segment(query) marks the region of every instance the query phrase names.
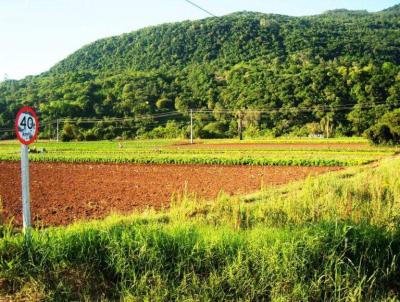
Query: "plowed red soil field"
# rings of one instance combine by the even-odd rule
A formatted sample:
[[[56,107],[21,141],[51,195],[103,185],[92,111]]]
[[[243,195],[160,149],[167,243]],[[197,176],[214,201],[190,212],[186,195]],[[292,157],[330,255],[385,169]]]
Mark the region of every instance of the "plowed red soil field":
[[[202,198],[213,198],[221,191],[231,194],[239,194],[248,193],[259,190],[262,184],[267,185],[276,185],[318,174],[341,169],[333,167],[281,167],[235,166],[186,165],[148,165],[126,164],[78,164],[56,163],[30,163],[31,192],[31,206],[33,223],[38,226],[59,225],[65,225],[77,220],[84,220],[96,218],[102,218],[113,212],[125,214],[151,207],[158,209],[168,205],[174,193],[182,193],[186,187],[187,192],[195,193]],[[21,201],[20,166],[19,162],[0,162],[0,197],[2,201],[3,213],[3,218],[7,220],[12,218],[15,225],[21,225]]]

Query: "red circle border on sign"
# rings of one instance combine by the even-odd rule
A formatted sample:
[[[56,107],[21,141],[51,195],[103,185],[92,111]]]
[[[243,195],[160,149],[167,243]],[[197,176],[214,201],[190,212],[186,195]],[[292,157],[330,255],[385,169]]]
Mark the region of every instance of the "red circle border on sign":
[[[39,128],[39,123],[38,118],[33,108],[32,108],[28,106],[24,106],[18,111],[15,122],[15,129],[17,137],[20,142],[25,145],[28,145],[32,143],[36,140]],[[30,112],[35,120],[36,125],[35,132],[34,136],[28,141],[23,140],[20,136],[19,133],[18,128],[18,124],[19,116],[25,112]]]

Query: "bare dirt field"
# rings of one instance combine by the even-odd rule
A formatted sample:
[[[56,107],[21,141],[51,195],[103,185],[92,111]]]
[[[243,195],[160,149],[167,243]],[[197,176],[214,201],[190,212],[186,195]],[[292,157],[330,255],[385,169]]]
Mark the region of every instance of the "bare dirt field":
[[[103,164],[32,163],[30,164],[32,221],[36,226],[65,225],[77,220],[83,220],[97,218],[102,218],[113,212],[125,214],[151,207],[158,209],[164,206],[167,207],[174,193],[182,193],[186,186],[187,192],[195,193],[202,198],[213,198],[221,191],[231,194],[251,193],[260,189],[262,183],[266,185],[274,185],[281,184],[329,171],[341,169],[334,167],[272,167],[250,166],[172,165]],[[21,225],[21,203],[20,162],[0,162],[0,197],[2,201],[3,215],[6,220],[13,218],[14,225]]]
[[[219,149],[276,149],[280,150],[283,149],[287,150],[294,149],[292,150],[298,149],[302,150],[303,149],[307,150],[310,149],[339,149],[343,150],[348,149],[355,150],[364,149],[368,149],[371,147],[367,144],[359,143],[313,143],[311,144],[306,142],[304,143],[229,143],[211,144],[197,143],[193,144],[187,143],[178,143],[167,147],[167,148],[192,149],[210,149],[212,150]]]

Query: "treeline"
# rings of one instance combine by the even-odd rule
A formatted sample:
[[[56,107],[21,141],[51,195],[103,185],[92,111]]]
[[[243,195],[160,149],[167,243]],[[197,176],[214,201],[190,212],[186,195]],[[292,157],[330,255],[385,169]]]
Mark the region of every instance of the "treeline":
[[[268,134],[277,136],[291,133],[300,135],[321,134],[328,135],[360,135],[374,124],[384,113],[400,107],[400,67],[391,63],[361,65],[334,61],[309,62],[298,59],[283,64],[276,62],[258,62],[240,63],[227,70],[216,70],[207,65],[187,67],[177,75],[154,72],[128,72],[115,75],[88,73],[72,73],[43,77],[34,77],[21,81],[6,81],[0,91],[0,99],[4,99],[0,116],[1,128],[11,127],[15,112],[23,104],[32,105],[40,111],[42,125],[63,118],[78,119],[136,118],[125,122],[76,124],[64,123],[69,128],[89,129],[85,136],[85,130],[74,130],[71,139],[104,139],[122,136],[131,138],[142,135],[172,119],[176,121],[174,130],[183,129],[181,135],[186,135],[190,109],[202,109],[208,112],[194,114],[196,135],[206,137],[227,137],[237,135],[239,118],[242,114],[244,127],[251,135]],[[181,115],[153,118],[149,115],[178,111]],[[43,127],[42,135],[51,137],[54,127]],[[16,103],[16,99],[29,100],[29,102]]]
[[[340,136],[361,135],[388,112],[400,107],[400,39],[399,6],[379,13],[371,14],[365,12],[335,11],[318,16],[298,18],[254,13],[239,13],[223,17],[151,27],[129,34],[101,40],[79,50],[46,73],[19,81],[8,80],[0,84],[0,138],[8,138],[14,135],[6,130],[12,127],[16,112],[21,105],[33,105],[40,113],[42,137],[55,137],[55,121],[60,118],[63,140],[111,139],[117,137],[132,138],[140,136],[155,137],[188,136],[189,112],[192,108],[197,111],[194,116],[194,128],[196,137],[232,137],[237,135],[240,127],[247,136],[269,135],[278,136],[288,134],[305,136],[309,135]]]

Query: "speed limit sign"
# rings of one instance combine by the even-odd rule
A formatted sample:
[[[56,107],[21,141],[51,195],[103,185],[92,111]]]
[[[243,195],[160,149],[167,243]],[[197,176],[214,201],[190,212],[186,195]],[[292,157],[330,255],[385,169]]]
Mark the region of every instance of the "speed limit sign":
[[[39,125],[37,116],[35,112],[31,107],[26,106],[21,108],[17,114],[15,124],[15,128],[17,136],[20,142],[25,145],[28,145],[34,142],[37,136]]]
[[[30,199],[29,172],[29,168],[28,145],[35,141],[38,133],[39,125],[37,116],[35,112],[31,107],[26,106],[21,108],[17,114],[15,122],[15,128],[17,137],[21,143],[21,173],[22,195],[22,207],[23,229],[25,234],[29,236],[31,225]]]

